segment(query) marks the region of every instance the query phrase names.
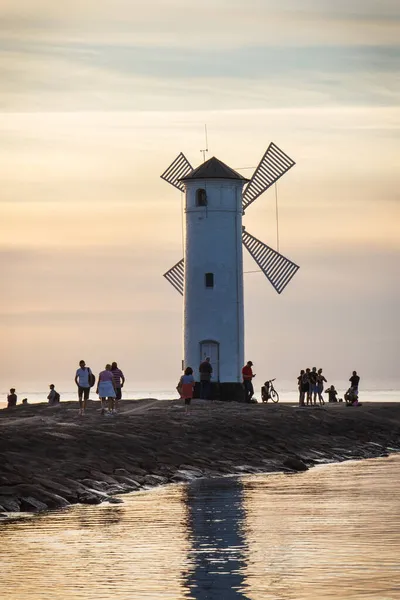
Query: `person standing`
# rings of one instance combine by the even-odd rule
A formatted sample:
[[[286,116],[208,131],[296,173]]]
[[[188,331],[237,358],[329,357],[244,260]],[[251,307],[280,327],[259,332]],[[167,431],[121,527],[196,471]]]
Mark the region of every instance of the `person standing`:
[[[76,371],[75,382],[78,387],[79,413],[82,416],[85,412],[86,408],[89,397],[90,391],[93,375],[90,368],[86,366],[85,361],[82,359],[79,363],[79,369]]]
[[[353,370],[352,375],[349,380],[351,384],[351,386],[358,397],[358,390],[360,378],[355,370],[354,372]]]
[[[307,405],[312,404],[311,391],[310,376],[310,372],[311,374],[310,368],[306,368],[305,374],[303,376],[303,387],[306,397],[306,403]]]
[[[242,373],[243,383],[245,394],[245,402],[250,403],[252,398],[254,394],[254,390],[252,380],[255,376],[257,375],[253,374],[252,368],[253,364],[252,361],[248,361],[246,365],[242,369]]]
[[[298,383],[299,397],[299,406],[304,406],[305,404],[305,394],[307,390],[306,391],[305,384],[305,372],[302,368],[297,379]]]
[[[210,357],[206,357],[204,361],[200,364],[199,368],[200,378],[200,399],[209,399],[210,397],[211,382],[212,370],[213,372],[212,366],[210,362]]]
[[[185,413],[187,414],[189,411],[192,397],[193,399],[193,394],[195,383],[193,375],[193,370],[191,367],[187,367],[184,372],[184,375],[181,376],[178,386],[180,390],[181,398],[185,399],[184,400],[185,406]]]
[[[315,406],[316,405],[317,391],[317,371],[316,367],[313,367],[311,372],[309,373],[310,391],[311,400],[313,400]]]
[[[125,378],[123,373],[118,367],[117,362],[112,362],[111,370],[113,377],[115,392],[116,393],[114,410],[117,412],[118,406],[118,402],[122,397],[122,388],[125,382]]]
[[[320,404],[324,404],[325,403],[323,398],[322,393],[324,389],[324,382],[328,382],[322,373],[322,368],[319,368],[317,372],[317,392]]]
[[[105,401],[108,400],[108,410],[107,414],[111,415],[115,413],[115,409],[114,406],[116,394],[113,374],[111,370],[111,365],[107,364],[104,371],[100,372],[98,378],[98,382],[96,392],[99,396],[101,403],[101,415],[105,414]]]
[[[16,406],[17,402],[17,396],[15,393],[15,389],[13,388],[10,389],[10,394],[7,395],[7,408],[13,408]]]

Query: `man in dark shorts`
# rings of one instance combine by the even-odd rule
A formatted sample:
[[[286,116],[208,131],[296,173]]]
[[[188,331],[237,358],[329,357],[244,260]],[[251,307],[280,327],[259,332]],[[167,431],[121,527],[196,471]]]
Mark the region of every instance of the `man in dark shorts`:
[[[123,373],[118,367],[117,363],[113,362],[111,366],[111,370],[113,377],[115,392],[116,392],[114,413],[116,412],[118,407],[118,402],[122,397],[122,388],[125,382],[125,378]]]
[[[92,373],[89,367],[86,367],[84,359],[79,362],[79,369],[76,371],[75,382],[78,387],[78,393],[79,407],[80,415],[83,415],[85,411],[90,392],[90,378]]]

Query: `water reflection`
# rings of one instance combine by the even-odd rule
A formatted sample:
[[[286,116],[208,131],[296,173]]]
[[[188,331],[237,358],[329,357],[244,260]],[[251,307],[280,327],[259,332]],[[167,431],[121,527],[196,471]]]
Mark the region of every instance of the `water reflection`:
[[[248,598],[243,592],[244,576],[244,569],[246,562],[246,543],[242,528],[245,517],[243,505],[243,487],[240,481],[229,479],[214,480],[210,487],[210,482],[200,480],[194,483],[186,489],[186,494],[183,499],[187,506],[188,514],[187,522],[189,537],[192,548],[189,555],[190,568],[184,574],[187,586],[190,590],[191,597],[195,600],[237,600]]]
[[[400,475],[400,456],[387,459],[353,462],[313,469],[299,476],[289,477],[281,475],[270,477],[251,476],[244,478],[244,503],[246,515],[245,531],[249,549],[249,559],[246,569],[246,582],[251,600],[314,600],[319,597],[328,600],[396,600],[400,598],[400,564],[398,558],[400,547],[400,503],[398,499],[398,479]]]
[[[195,482],[192,486],[169,486],[152,492],[126,496],[121,505],[77,506],[68,510],[1,526],[0,531],[1,545],[0,600],[261,600],[400,600],[400,504],[399,500],[400,456],[356,462],[314,469],[295,476],[271,475]]]

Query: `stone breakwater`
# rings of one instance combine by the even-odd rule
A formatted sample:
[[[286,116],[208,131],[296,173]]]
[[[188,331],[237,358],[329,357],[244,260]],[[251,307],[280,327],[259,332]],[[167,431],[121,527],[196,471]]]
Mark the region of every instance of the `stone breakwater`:
[[[185,416],[181,401],[123,401],[120,413],[114,417],[100,416],[98,403],[90,402],[85,417],[78,417],[77,403],[67,401],[54,408],[41,404],[0,411],[0,512],[4,519],[10,512],[34,512],[65,507],[74,503],[122,502],[116,495],[150,488],[162,484],[188,481],[200,477],[213,477],[231,474],[282,471],[301,471],[319,463],[386,456],[391,451],[400,450],[400,403],[373,403],[357,408],[350,408],[340,404],[301,409],[290,405],[248,405],[233,403],[194,401],[191,414]]]

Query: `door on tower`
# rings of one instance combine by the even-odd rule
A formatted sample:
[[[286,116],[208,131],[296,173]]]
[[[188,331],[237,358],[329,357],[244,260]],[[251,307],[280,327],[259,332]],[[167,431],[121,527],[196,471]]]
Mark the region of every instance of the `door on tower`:
[[[219,343],[213,340],[205,340],[200,343],[200,362],[204,361],[206,357],[210,357],[210,362],[213,369],[212,376],[212,381],[219,381]]]

